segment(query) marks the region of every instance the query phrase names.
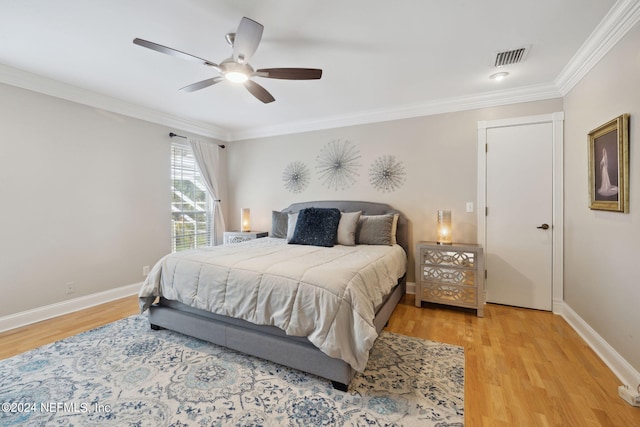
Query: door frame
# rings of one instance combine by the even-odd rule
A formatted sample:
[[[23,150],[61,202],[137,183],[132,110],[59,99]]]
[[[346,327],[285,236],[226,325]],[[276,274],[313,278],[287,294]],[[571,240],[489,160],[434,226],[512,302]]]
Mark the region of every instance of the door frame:
[[[552,132],[552,166],[553,170],[552,185],[552,290],[552,312],[559,314],[564,302],[563,297],[563,179],[563,133],[564,111],[555,113],[488,121],[478,121],[477,125],[478,135],[478,142],[477,151],[478,155],[477,202],[477,241],[486,249],[486,158],[487,130],[493,128],[509,127],[542,123],[551,123],[553,127]],[[486,302],[486,286],[484,298]]]

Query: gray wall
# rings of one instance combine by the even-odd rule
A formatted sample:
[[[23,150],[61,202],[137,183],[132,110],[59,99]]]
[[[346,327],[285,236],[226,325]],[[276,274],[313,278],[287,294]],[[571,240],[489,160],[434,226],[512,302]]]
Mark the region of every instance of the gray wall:
[[[142,265],[152,265],[163,255],[170,251],[170,147],[169,128],[7,85],[0,84],[0,222],[2,226],[0,252],[0,291],[3,301],[0,305],[0,317],[143,281]],[[65,285],[74,282],[75,294],[67,295]]]
[[[271,211],[287,207],[292,202],[339,199],[362,200],[384,202],[404,212],[410,220],[410,241],[412,248],[418,240],[435,240],[436,210],[451,209],[454,241],[472,243],[477,241],[477,226],[476,213],[466,213],[466,202],[473,202],[475,208],[477,195],[477,121],[489,120],[557,112],[563,109],[562,99],[515,104],[508,106],[474,110],[297,134],[233,142],[228,145],[228,167],[229,195],[227,229],[239,229],[240,208],[247,207],[251,209],[253,229],[270,231]],[[336,139],[347,139],[357,145],[361,155],[359,173],[356,184],[346,190],[337,190],[324,187],[318,177],[316,158],[325,144]],[[405,184],[393,193],[382,193],[370,185],[368,173],[370,164],[380,155],[393,155],[405,165]],[[282,173],[288,163],[295,160],[305,162],[311,173],[311,181],[306,191],[298,194],[288,192],[283,185]],[[412,267],[408,279],[414,281]],[[410,261],[414,258],[411,250]]]
[[[565,263],[564,301],[611,346],[638,371],[640,371],[640,282],[635,269],[640,248],[640,144],[640,132],[638,125],[640,113],[640,25],[637,25],[565,96]],[[630,113],[630,206],[628,214],[590,210],[588,187],[588,144],[587,135],[591,130],[624,113]]]

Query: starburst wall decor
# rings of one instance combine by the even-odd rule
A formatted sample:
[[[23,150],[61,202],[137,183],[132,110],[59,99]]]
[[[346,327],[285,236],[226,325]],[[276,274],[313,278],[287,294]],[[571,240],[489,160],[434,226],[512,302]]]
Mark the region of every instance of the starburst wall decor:
[[[404,183],[405,179],[405,171],[403,163],[396,160],[395,156],[389,155],[384,155],[375,160],[369,169],[369,178],[371,185],[379,191],[386,192],[390,192],[394,191]]]
[[[354,184],[358,175],[357,170],[361,164],[357,161],[361,156],[358,149],[351,141],[345,140],[333,140],[326,144],[321,150],[317,158],[317,167],[322,184],[329,188],[344,190]]]
[[[288,164],[283,171],[282,178],[283,179],[285,188],[289,191],[295,193],[299,193],[306,189],[309,183],[310,175],[308,168],[303,162],[295,161]]]

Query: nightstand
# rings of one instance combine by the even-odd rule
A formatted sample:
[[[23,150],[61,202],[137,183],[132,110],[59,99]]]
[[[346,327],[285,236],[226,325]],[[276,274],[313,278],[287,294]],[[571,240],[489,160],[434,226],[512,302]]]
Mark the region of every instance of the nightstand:
[[[441,245],[434,242],[419,242],[416,246],[416,292],[415,305],[420,307],[422,301],[476,309],[478,317],[483,317],[484,301],[484,260],[482,246],[475,244],[463,244]]]
[[[253,231],[249,232],[233,231],[224,232],[224,244],[236,243],[243,242],[260,238],[267,237],[269,232]]]

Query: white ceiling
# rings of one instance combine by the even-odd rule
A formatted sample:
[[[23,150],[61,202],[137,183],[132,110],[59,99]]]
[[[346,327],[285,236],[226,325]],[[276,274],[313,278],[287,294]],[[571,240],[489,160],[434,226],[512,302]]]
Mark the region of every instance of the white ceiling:
[[[0,81],[227,140],[328,127],[559,96],[584,67],[611,38],[610,34],[638,0],[375,0],[335,0],[313,1],[289,0],[0,0]],[[291,67],[323,68],[322,80],[294,81],[254,78],[277,98],[272,104],[262,104],[241,87],[226,82],[192,93],[178,92],[181,87],[217,75],[211,68],[136,46],[131,41],[138,36],[218,63],[232,54],[224,38],[225,33],[234,32],[243,15],[264,24],[263,40],[250,63],[254,68]],[[505,67],[511,76],[499,83],[488,78],[497,69],[491,64],[497,51],[532,45],[526,60],[519,64]]]

